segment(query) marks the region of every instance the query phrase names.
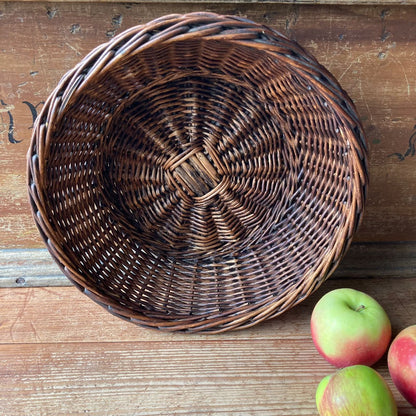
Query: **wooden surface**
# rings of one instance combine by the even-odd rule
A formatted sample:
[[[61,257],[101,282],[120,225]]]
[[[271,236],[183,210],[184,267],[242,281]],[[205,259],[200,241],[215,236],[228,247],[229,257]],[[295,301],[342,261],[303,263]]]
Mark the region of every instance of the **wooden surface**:
[[[416,276],[416,244],[404,242],[379,244],[375,243],[354,243],[332,277],[338,279],[358,278],[362,279],[378,277],[395,278],[412,278]],[[46,249],[12,249],[0,249],[0,288],[7,288],[69,286],[72,285],[61,272]]]
[[[320,290],[301,305],[280,318],[256,326],[250,329],[221,335],[192,335],[159,332],[140,328],[112,316],[95,304],[85,301],[85,297],[72,287],[48,288],[0,289],[0,315],[2,319],[0,330],[0,413],[9,416],[36,415],[176,415],[283,415],[317,415],[314,401],[315,391],[320,379],[335,370],[315,350],[309,332],[309,318],[314,304],[325,291],[337,287],[353,287],[370,293],[382,303],[390,317],[395,333],[402,327],[415,323],[416,291],[413,279],[379,279],[330,280],[324,290]],[[392,385],[384,357],[375,367],[386,379],[394,394],[402,416],[416,415],[416,409],[412,409]]]
[[[279,1],[201,2],[150,1],[145,3],[105,2],[0,2],[0,361],[0,415],[95,415],[99,416],[168,415],[317,415],[314,400],[315,390],[321,378],[335,370],[316,353],[309,332],[309,319],[314,304],[326,292],[337,287],[351,287],[365,291],[380,301],[391,318],[394,333],[416,322],[416,65],[416,12],[415,1],[388,1],[373,7],[372,1],[299,1],[294,4]],[[29,144],[33,119],[60,78],[94,47],[133,25],[142,23],[164,14],[199,10],[241,15],[269,25],[298,41],[336,76],[355,102],[368,135],[371,183],[364,221],[351,249],[332,278],[311,297],[281,317],[246,330],[218,335],[192,335],[165,333],[140,328],[112,316],[72,287],[49,257],[34,225],[27,203],[25,158]],[[384,358],[375,366],[391,386],[402,416],[416,414],[392,385]]]
[[[0,184],[0,247],[30,248],[43,246],[29,212],[27,201],[25,158],[29,143],[33,118],[63,74],[72,67],[93,48],[123,30],[135,24],[139,24],[167,13],[206,10],[240,15],[270,25],[298,41],[316,56],[339,80],[356,104],[368,136],[370,152],[370,191],[364,219],[356,242],[416,241],[416,186],[415,152],[416,132],[416,79],[414,62],[416,58],[416,6],[390,6],[322,6],[263,4],[212,4],[203,7],[199,4],[137,4],[0,3],[0,34],[2,41],[0,49],[0,148],[1,155]]]
[[[275,4],[303,4],[314,5],[318,4],[329,5],[378,5],[381,3],[384,5],[411,5],[416,4],[416,0],[382,0],[384,1],[376,0],[213,0],[192,0],[192,3],[201,4],[240,4],[245,3],[254,4],[258,3]],[[171,4],[184,3],[184,0],[148,0],[139,3],[147,3],[151,4],[154,3]],[[90,0],[58,0],[54,3],[69,2],[84,3],[90,3]],[[101,0],[101,2],[122,3],[137,3],[139,2],[120,0]],[[39,0],[20,0],[18,1],[32,2],[36,2]]]

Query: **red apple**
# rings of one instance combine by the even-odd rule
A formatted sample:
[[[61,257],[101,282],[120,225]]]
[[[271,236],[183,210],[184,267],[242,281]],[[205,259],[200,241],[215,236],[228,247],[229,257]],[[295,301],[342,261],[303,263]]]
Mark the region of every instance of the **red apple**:
[[[357,365],[340,369],[335,373],[324,378],[318,386],[316,393],[316,405],[321,416],[397,416],[397,407],[391,391],[385,381],[378,372],[367,366]]]
[[[387,350],[391,337],[391,326],[390,321],[385,311],[377,301],[365,293],[350,288],[343,288],[334,290],[324,295],[315,306],[311,319],[311,329],[313,342],[321,355],[329,362],[339,368],[360,364],[370,366],[379,360]]]
[[[388,356],[388,367],[392,379],[397,388],[409,403],[416,407],[416,325],[412,325],[402,330],[394,339],[389,349]]]

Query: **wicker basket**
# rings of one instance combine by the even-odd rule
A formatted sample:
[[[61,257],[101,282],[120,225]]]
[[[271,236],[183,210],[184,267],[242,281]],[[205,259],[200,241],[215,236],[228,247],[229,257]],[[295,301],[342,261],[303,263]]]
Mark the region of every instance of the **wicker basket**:
[[[347,249],[361,218],[367,183],[365,138],[353,104],[331,74],[300,46],[271,29],[241,18],[205,13],[170,15],[128,30],[94,50],[65,75],[47,101],[35,125],[28,157],[28,183],[31,206],[37,226],[51,254],[68,278],[88,296],[118,316],[144,326],[174,330],[217,332],[249,326],[280,314],[306,298],[331,275]]]

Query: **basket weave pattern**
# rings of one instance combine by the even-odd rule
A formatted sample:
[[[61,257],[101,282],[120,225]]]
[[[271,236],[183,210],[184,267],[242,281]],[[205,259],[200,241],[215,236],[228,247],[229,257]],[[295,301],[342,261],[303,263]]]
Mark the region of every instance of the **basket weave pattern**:
[[[36,123],[28,156],[29,196],[36,223],[52,255],[67,276],[90,297],[119,316],[145,326],[175,330],[216,332],[245,327],[280,314],[304,299],[329,277],[343,256],[360,221],[367,187],[365,138],[353,105],[332,75],[298,45],[273,30],[240,18],[204,13],[170,15],[129,30],[91,52],[63,78],[46,103]]]

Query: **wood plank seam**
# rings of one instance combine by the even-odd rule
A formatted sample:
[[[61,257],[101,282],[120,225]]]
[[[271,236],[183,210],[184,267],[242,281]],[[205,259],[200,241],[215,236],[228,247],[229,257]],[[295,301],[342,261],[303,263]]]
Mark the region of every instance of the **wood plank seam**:
[[[409,278],[416,277],[416,242],[394,242],[390,243],[353,243],[347,254],[334,274],[332,278],[354,278],[381,277],[392,278],[396,277]],[[0,288],[15,287],[59,287],[72,285],[54,262],[46,249],[0,249]]]

